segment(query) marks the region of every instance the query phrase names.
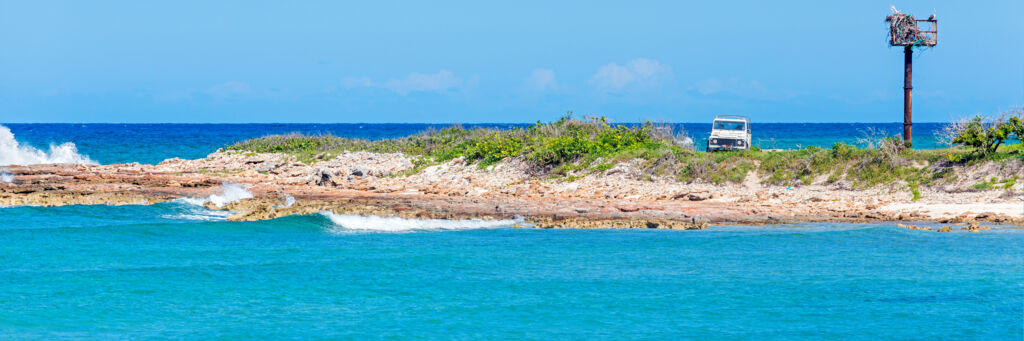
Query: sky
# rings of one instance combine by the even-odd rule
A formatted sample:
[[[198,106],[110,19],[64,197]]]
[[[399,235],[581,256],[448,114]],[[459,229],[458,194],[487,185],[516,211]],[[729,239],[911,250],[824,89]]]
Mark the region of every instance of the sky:
[[[1024,104],[1024,1],[845,1],[841,2],[685,1],[420,1],[24,1],[0,0],[0,122],[225,123],[262,122],[468,123],[549,121],[571,110],[577,115],[605,116],[614,121],[706,122],[718,114],[746,115],[759,122],[902,122],[903,50],[887,46],[885,19],[891,5],[922,18],[935,13],[939,21],[939,46],[914,53],[914,122],[941,122],[975,114],[995,114]]]

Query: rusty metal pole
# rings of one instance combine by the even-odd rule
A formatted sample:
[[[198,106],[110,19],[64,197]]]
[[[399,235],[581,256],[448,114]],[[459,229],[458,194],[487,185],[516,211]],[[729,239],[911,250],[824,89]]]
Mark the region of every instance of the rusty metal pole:
[[[912,87],[912,62],[913,46],[905,46],[905,62],[904,93],[904,127],[903,132],[905,144],[911,144],[912,138]]]

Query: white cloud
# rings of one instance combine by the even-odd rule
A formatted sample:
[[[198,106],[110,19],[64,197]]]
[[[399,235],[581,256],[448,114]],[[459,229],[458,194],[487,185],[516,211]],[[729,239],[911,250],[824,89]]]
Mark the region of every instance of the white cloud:
[[[554,71],[547,69],[535,69],[526,80],[527,86],[532,89],[539,90],[537,91],[552,90],[557,87]]]
[[[791,89],[775,88],[770,88],[766,87],[756,80],[746,81],[733,77],[728,79],[710,78],[697,82],[693,88],[699,93],[706,96],[716,94],[730,94],[742,97],[761,100],[785,100],[797,97],[800,93]]]
[[[624,65],[619,65],[615,63],[610,63],[600,67],[597,71],[591,78],[591,83],[599,89],[605,91],[620,91],[631,84],[646,84],[648,85],[656,83],[658,79],[671,73],[671,68],[655,60],[643,58],[639,58],[631,61]]]
[[[607,90],[620,90],[627,85],[635,80],[636,76],[626,68],[615,63],[611,63],[601,67],[591,79],[592,82],[599,88]]]
[[[709,79],[703,80],[697,83],[696,86],[697,91],[703,95],[708,95],[723,91],[725,88],[724,82],[717,78],[711,78]],[[735,82],[735,79],[732,80]]]
[[[239,81],[228,81],[223,83],[215,85],[207,89],[205,93],[211,96],[223,98],[246,95],[252,92],[251,86],[247,83]]]
[[[668,67],[663,65],[656,61],[651,59],[639,58],[640,59],[635,59],[629,62],[628,67],[631,70],[641,78],[649,78],[653,77],[659,73],[669,71]]]
[[[444,70],[440,70],[438,73],[432,74],[411,73],[403,79],[391,79],[384,83],[383,87],[403,95],[412,92],[440,92],[458,87],[462,84],[462,79],[454,76],[450,71]]]
[[[443,69],[433,74],[411,73],[405,77],[400,79],[391,79],[381,82],[374,81],[367,77],[351,77],[342,79],[341,84],[344,88],[383,88],[404,95],[415,92],[443,92],[456,89],[474,82],[473,78],[467,83],[461,78],[455,76],[452,72]]]

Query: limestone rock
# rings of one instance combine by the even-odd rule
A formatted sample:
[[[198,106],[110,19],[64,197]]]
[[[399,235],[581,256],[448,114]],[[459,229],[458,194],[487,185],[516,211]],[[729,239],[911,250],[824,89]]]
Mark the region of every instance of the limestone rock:
[[[336,185],[335,179],[335,174],[327,169],[322,168],[318,169],[307,178],[307,183],[313,184],[319,186],[332,186]]]

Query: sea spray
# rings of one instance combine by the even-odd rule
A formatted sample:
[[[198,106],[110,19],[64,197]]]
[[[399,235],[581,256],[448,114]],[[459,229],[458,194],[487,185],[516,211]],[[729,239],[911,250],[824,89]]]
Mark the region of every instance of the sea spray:
[[[230,203],[244,199],[253,198],[253,194],[241,185],[233,183],[224,183],[222,186],[223,190],[222,194],[214,194],[209,197],[209,201],[220,208]]]
[[[166,219],[174,219],[198,221],[225,221],[233,213],[224,211],[211,210],[201,207],[192,206],[187,211],[176,214],[168,214],[160,216]]]
[[[176,219],[200,221],[224,221],[233,213],[231,212],[207,209],[203,206],[207,203],[212,203],[219,208],[233,202],[248,198],[252,198],[254,195],[241,185],[234,183],[222,183],[221,194],[213,194],[204,198],[199,198],[183,197],[173,201],[191,206],[186,212],[164,215],[161,217],[169,219]]]
[[[362,216],[337,214],[325,211],[320,213],[331,221],[335,226],[332,232],[338,233],[346,231],[402,232],[428,230],[461,230],[494,228],[512,226],[520,221],[514,220],[492,220],[474,219],[458,220],[436,219],[410,219],[394,217]]]
[[[13,183],[13,175],[10,173],[4,168],[0,168],[0,182],[11,183]]]
[[[294,197],[286,193],[282,193],[280,194],[284,196],[285,201],[283,204],[279,205],[275,205],[270,208],[274,209],[287,208],[292,206],[296,201]]]
[[[29,146],[20,144],[15,138],[13,133],[7,127],[0,125],[0,165],[22,165],[41,164],[62,163],[85,164],[96,164],[96,162],[83,155],[79,154],[74,143],[68,142],[57,145],[51,144],[48,152]]]
[[[187,197],[176,199],[177,202],[200,206],[204,205],[209,202],[220,208],[230,203],[249,198],[254,198],[253,194],[240,184],[232,183],[223,183],[221,187],[222,190],[220,194],[213,194],[205,198],[191,198]]]

